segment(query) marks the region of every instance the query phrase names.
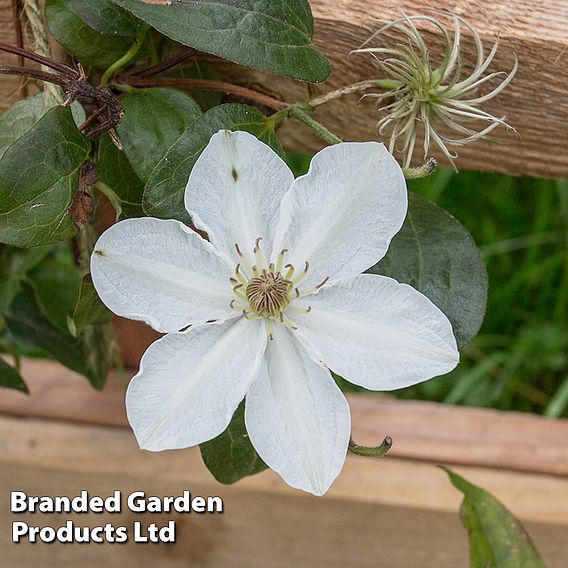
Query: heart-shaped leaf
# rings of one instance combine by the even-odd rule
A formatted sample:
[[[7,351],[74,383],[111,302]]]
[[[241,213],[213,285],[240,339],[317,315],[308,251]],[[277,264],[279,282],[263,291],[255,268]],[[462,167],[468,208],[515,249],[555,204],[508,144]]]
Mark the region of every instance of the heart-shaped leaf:
[[[122,101],[125,112],[124,116],[117,130],[126,155],[132,167],[140,179],[146,181],[152,170],[188,125],[201,115],[201,110],[195,101],[188,95],[179,90],[166,88],[156,88],[154,89],[139,89],[131,91]]]
[[[402,228],[392,241],[386,256],[367,272],[389,276],[403,283],[409,284],[427,296],[450,319],[459,348],[463,347],[473,339],[480,329],[486,309],[488,283],[485,265],[478,248],[466,228],[445,210],[410,191],[407,217]]]
[[[160,4],[136,0],[112,0],[172,39],[181,43],[243,65],[312,82],[325,81],[331,70],[329,62],[311,43],[313,32],[313,20],[307,0],[239,0],[178,0]]]
[[[254,108],[238,104],[225,104],[211,109],[190,125],[171,147],[152,173],[146,185],[143,198],[143,206],[146,213],[153,216],[189,222],[189,216],[184,207],[184,191],[191,171],[198,157],[209,142],[211,136],[220,130],[244,130],[256,136],[282,155],[283,151],[274,131],[273,123]]]
[[[67,210],[78,185],[78,169],[87,158],[90,148],[90,142],[78,131],[69,108],[55,107],[46,113],[32,128],[9,147],[0,160],[0,242],[25,247],[51,243],[71,237],[76,232]]]

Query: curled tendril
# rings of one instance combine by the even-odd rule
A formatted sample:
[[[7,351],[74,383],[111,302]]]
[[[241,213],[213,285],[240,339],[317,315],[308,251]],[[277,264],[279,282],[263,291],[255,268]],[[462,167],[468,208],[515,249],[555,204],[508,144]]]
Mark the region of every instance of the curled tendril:
[[[386,436],[383,441],[379,446],[373,447],[361,446],[355,443],[351,437],[350,439],[348,449],[351,452],[357,455],[368,457],[382,457],[391,449],[393,442],[391,436]]]

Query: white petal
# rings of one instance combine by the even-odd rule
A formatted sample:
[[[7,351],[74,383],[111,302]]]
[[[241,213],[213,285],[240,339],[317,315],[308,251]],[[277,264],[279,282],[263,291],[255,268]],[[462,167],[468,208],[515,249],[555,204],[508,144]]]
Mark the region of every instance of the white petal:
[[[152,451],[190,447],[211,439],[225,430],[251,382],[257,377],[266,344],[265,323],[261,320],[251,321],[241,318],[237,320],[218,324],[207,324],[195,327],[186,332],[169,334],[152,344],[143,356],[139,373],[133,378],[128,388],[126,402],[128,418],[141,448]]]
[[[251,253],[256,239],[263,236],[265,253],[269,255],[281,199],[294,180],[293,174],[281,158],[268,146],[247,132],[232,132],[225,130],[214,134],[192,169],[185,192],[185,205],[195,224],[208,233],[210,241],[230,258],[235,256],[235,242],[246,254]]]
[[[103,233],[96,244],[91,260],[91,273],[96,290],[103,301],[114,313],[131,319],[142,320],[161,332],[177,331],[191,323],[198,323],[214,319],[224,319],[230,315],[229,303],[232,297],[229,279],[232,269],[227,260],[217,254],[212,245],[181,223],[150,218],[138,218],[120,221]]]
[[[246,427],[253,445],[263,460],[291,486],[319,495],[325,493],[340,471],[345,460],[350,433],[350,416],[347,402],[328,371],[311,361],[304,349],[284,326],[277,323],[274,327],[274,340],[268,342],[266,353],[258,378],[251,386],[246,398],[245,409]]]
[[[449,372],[456,366],[459,360],[459,355],[449,320],[428,298],[411,287],[389,278],[375,275],[360,275],[321,289],[318,294],[299,301],[312,308],[309,314],[293,317],[299,329],[295,332],[305,344],[312,357],[349,381],[372,390],[392,390],[409,386]]]
[[[383,257],[393,236],[399,231],[405,218],[407,206],[407,189],[402,170],[393,157],[382,144],[374,142],[359,143],[343,143],[324,148],[313,157],[308,174],[297,179],[282,201],[280,218],[275,238],[274,253],[286,248],[289,252],[285,260],[297,268],[303,266],[306,260],[311,264],[306,283],[316,284],[325,278],[338,279],[361,273]]]

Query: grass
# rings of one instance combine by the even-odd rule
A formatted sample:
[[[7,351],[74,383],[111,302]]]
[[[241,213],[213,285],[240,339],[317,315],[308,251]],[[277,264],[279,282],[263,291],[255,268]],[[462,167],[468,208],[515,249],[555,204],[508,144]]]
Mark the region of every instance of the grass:
[[[447,209],[463,223],[473,236],[485,257],[489,278],[489,295],[486,317],[479,335],[462,353],[462,363],[451,374],[396,393],[403,398],[422,398],[458,404],[537,412],[552,417],[568,416],[568,182],[541,180],[475,172],[455,173],[441,169],[431,177],[410,184],[410,188]]]
[[[478,337],[463,350],[460,366],[450,374],[395,393],[400,398],[424,399],[456,404],[535,412],[552,417],[568,417],[568,182],[541,180],[475,172],[454,172],[441,169],[428,178],[409,183],[409,188],[449,210],[471,232],[486,260],[490,285],[486,318]],[[305,171],[307,162],[304,156],[294,155],[290,163],[299,174]]]

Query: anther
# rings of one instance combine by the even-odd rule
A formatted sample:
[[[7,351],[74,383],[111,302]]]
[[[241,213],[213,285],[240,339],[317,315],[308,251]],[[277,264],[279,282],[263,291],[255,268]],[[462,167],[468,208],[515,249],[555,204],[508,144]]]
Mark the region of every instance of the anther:
[[[241,264],[237,264],[235,269],[235,273],[239,282],[244,285],[245,285],[245,287],[248,282],[247,278],[241,273],[240,268]]]
[[[257,266],[263,268],[267,267],[267,262],[264,254],[260,246],[260,241],[263,241],[262,237],[258,237],[255,242],[255,246],[254,251],[255,259]]]
[[[294,306],[293,305],[288,308],[288,311],[300,315],[305,315],[311,312],[311,306],[304,307]]]
[[[315,286],[316,289],[319,289],[326,284],[329,279],[329,276],[327,276],[322,282]]]
[[[242,266],[244,270],[245,276],[248,274],[252,274],[252,272],[250,264],[246,255],[244,255],[239,246],[238,243],[235,243],[235,248],[237,253],[241,260]]]
[[[255,320],[259,318],[259,316],[250,312],[249,310],[243,309],[242,312],[243,316],[248,320]]]
[[[303,271],[299,274],[297,278],[295,278],[293,282],[296,287],[303,279],[304,279],[308,272],[309,268],[309,262],[306,261],[304,267]]]
[[[280,322],[284,325],[289,329],[293,331],[297,330],[298,329],[291,320],[289,320],[282,312],[280,315]]]
[[[295,271],[294,266],[290,264],[288,264],[283,267],[288,269],[288,270],[284,277],[285,280],[291,280],[293,275]]]
[[[279,254],[277,261],[276,268],[276,272],[281,272],[284,263],[284,259],[287,252],[288,252],[287,249],[282,249]]]

